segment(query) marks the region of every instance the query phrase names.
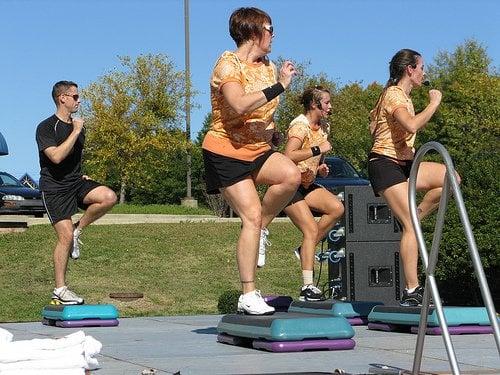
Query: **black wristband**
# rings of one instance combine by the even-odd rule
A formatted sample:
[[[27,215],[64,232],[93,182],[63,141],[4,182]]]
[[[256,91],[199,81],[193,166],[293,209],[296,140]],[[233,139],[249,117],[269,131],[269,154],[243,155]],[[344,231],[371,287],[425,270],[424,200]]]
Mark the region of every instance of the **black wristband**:
[[[268,102],[272,100],[278,96],[285,91],[285,89],[283,85],[279,82],[262,90]]]
[[[317,156],[321,154],[320,147],[318,146],[313,146],[312,148],[311,146],[312,156]]]

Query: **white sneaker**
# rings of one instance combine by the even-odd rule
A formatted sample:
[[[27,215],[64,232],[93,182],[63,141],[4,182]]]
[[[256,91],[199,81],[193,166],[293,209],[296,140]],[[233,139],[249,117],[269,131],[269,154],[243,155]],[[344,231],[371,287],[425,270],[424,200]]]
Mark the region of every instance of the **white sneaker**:
[[[81,230],[77,228],[75,228],[73,232],[73,239],[71,257],[73,259],[78,259],[80,255],[80,245],[83,245],[83,242],[79,239],[80,233],[81,235]]]
[[[237,311],[248,315],[271,315],[275,313],[275,308],[268,305],[263,299],[259,290],[255,290],[255,291],[240,295],[238,302]]]
[[[55,288],[52,295],[52,299],[55,300],[60,303],[66,305],[76,305],[83,304],[85,300],[81,297],[80,297],[73,292],[66,287],[68,286],[63,286],[59,292]]]
[[[261,229],[259,245],[259,249],[257,267],[263,267],[265,264],[266,251],[267,247],[271,245],[271,243],[267,238],[269,234],[269,232],[267,228],[262,228],[264,229]]]

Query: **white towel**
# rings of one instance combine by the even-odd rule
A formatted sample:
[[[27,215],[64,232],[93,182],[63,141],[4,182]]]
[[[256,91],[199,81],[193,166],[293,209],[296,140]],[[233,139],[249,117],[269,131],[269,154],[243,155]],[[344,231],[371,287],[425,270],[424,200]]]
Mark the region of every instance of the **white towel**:
[[[12,341],[13,335],[8,331],[4,329],[0,328],[0,346],[1,348],[2,344],[8,343]]]
[[[3,370],[26,369],[55,369],[78,368],[86,368],[87,364],[83,355],[73,355],[71,356],[54,358],[50,359],[30,360],[20,361],[9,363],[0,363],[0,374],[3,374]]]
[[[15,347],[11,347],[7,345],[0,350],[0,364],[5,363],[11,363],[15,362],[31,360],[54,359],[71,356],[79,356],[84,354],[84,349],[82,344],[67,348],[52,350],[36,349],[26,348],[22,351],[20,351]]]
[[[85,337],[85,333],[82,331],[78,331],[76,332],[61,338],[57,339],[37,339],[27,340],[11,341],[8,345],[18,350],[33,349],[40,349],[47,350],[52,349],[52,350],[65,348],[84,343]]]
[[[0,372],[3,375],[85,375],[85,370],[80,368],[73,368],[69,369],[64,369],[60,370],[54,369],[48,369],[26,370],[8,370]]]
[[[83,370],[77,374],[82,374],[84,369],[93,369],[98,368],[98,361],[93,357],[101,351],[102,344],[91,336],[85,336],[84,331],[79,331],[59,339],[40,339],[13,341],[6,342],[12,339],[12,335],[6,330],[0,333],[5,340],[0,345],[0,374],[4,374],[7,371],[36,371],[47,371],[50,373],[51,369],[64,371],[65,370]]]
[[[91,336],[86,336],[83,345],[83,352],[85,360],[87,363],[87,369],[96,369],[99,365],[97,359],[93,358],[96,354],[100,353],[102,348],[102,344]]]

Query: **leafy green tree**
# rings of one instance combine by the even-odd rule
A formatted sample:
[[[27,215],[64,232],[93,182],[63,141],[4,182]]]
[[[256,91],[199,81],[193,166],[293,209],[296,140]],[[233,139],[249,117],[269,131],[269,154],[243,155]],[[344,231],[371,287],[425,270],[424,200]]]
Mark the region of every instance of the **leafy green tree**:
[[[368,118],[369,112],[373,107],[382,89],[380,85],[373,83],[365,89],[358,83],[349,84],[341,88],[325,74],[309,75],[307,71],[308,63],[297,64],[300,74],[292,81],[292,85],[281,97],[281,102],[275,115],[275,119],[278,129],[285,134],[290,123],[295,117],[304,112],[304,109],[300,102],[301,96],[305,89],[312,86],[320,85],[329,89],[331,93],[332,113],[328,119],[330,126],[330,141],[332,145],[331,154],[343,156],[360,169],[365,169],[367,156],[371,143],[368,127]]]
[[[500,248],[497,243],[500,236],[500,175],[499,171],[500,159],[499,149],[500,143],[500,78],[497,70],[493,67],[484,47],[474,40],[469,40],[457,47],[453,53],[442,52],[437,55],[434,62],[428,69],[433,86],[443,92],[443,99],[439,111],[417,138],[420,144],[436,139],[447,148],[462,179],[461,189],[482,262],[498,307],[500,296],[499,284],[500,268]],[[459,303],[465,300],[478,305],[481,299],[474,276],[463,228],[455,204],[450,204],[444,229],[437,272],[438,277],[443,280],[445,297],[449,300]],[[415,96],[415,105],[422,108],[428,100],[426,90],[419,90]],[[433,222],[426,223],[427,232],[433,232]]]
[[[178,168],[178,159],[174,165],[169,157],[171,152],[176,152],[180,149],[186,149],[185,135],[180,131],[182,121],[185,87],[184,72],[176,70],[169,58],[164,55],[141,55],[134,60],[128,57],[119,57],[123,71],[113,71],[103,76],[83,90],[83,95],[86,100],[83,112],[86,119],[87,139],[84,168],[88,173],[120,190],[120,202],[124,202],[126,193],[135,189],[144,189],[158,182],[158,171],[165,173]]]
[[[212,115],[209,111],[206,115],[203,122],[202,127],[198,133],[197,132],[197,137],[195,143],[197,146],[201,147],[204,138],[210,127],[212,119]]]

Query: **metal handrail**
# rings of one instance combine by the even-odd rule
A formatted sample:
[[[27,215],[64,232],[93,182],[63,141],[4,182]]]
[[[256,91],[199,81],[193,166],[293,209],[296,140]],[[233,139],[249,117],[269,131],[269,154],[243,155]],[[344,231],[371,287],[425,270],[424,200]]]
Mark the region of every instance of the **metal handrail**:
[[[443,227],[446,208],[450,191],[450,186],[457,205],[458,211],[467,240],[469,252],[471,257],[476,275],[479,281],[482,296],[494,333],[497,349],[500,356],[500,334],[499,327],[494,306],[479,255],[455,172],[452,160],[444,146],[437,142],[430,142],[423,145],[416,154],[410,173],[408,194],[410,213],[426,275],[426,287],[424,292],[412,373],[416,375],[420,370],[430,301],[429,288],[432,295],[449,361],[454,375],[460,374],[455,353],[444,314],[434,274]],[[445,180],[439,205],[430,255],[428,255],[425,242],[417,214],[416,193],[416,179],[419,166],[426,153],[433,149],[442,155],[446,169]]]

